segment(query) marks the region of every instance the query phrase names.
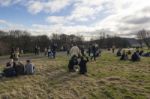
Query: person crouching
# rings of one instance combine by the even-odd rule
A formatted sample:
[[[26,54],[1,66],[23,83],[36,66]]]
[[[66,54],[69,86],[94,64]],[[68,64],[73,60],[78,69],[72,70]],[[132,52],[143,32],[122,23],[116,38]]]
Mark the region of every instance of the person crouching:
[[[89,60],[88,57],[82,56],[79,64],[80,68],[80,69],[79,73],[82,74],[86,74],[87,72],[87,65],[86,65]]]

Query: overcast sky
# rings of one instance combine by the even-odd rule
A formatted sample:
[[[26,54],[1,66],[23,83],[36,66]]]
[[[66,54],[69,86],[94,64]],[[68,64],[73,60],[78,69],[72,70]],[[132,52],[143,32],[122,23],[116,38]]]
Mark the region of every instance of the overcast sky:
[[[71,34],[82,35],[86,37],[91,37],[96,36],[98,35],[100,31],[105,31],[109,34],[112,35],[116,34],[114,35],[133,37],[133,34],[137,31],[144,28],[146,29],[150,29],[150,0],[0,0],[0,29],[3,30],[19,29],[24,30],[30,31],[31,33],[35,35],[44,34],[50,35],[52,33],[60,33]]]

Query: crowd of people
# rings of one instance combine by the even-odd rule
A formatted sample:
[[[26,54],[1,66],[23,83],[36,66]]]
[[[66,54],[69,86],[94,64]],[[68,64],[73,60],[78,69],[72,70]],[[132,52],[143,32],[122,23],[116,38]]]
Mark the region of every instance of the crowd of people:
[[[48,58],[52,58],[55,59],[56,55],[57,44],[52,44],[52,45],[44,49],[44,56],[48,56]],[[34,51],[35,53],[35,55],[40,55],[41,51],[40,47],[36,46]]]
[[[88,47],[86,50],[84,46],[76,46],[78,45],[74,43],[71,47],[70,49],[66,50],[68,55],[70,56],[68,64],[68,71],[71,72],[75,72],[79,71],[80,74],[87,74],[87,63],[90,61],[96,61],[96,58],[100,56],[101,56],[101,51],[98,46],[97,44],[93,44]],[[14,49],[13,47],[11,50],[10,56],[10,60],[6,65],[2,72],[1,71],[0,76],[9,77],[11,77],[21,75],[30,75],[34,74],[35,70],[35,67],[31,61],[32,60],[26,60],[26,64],[22,64],[19,60],[20,54],[20,49],[18,48]],[[150,57],[150,52],[146,53],[145,54],[143,50],[136,49],[136,51],[128,49],[129,50],[125,50],[121,48],[119,48],[116,53],[117,56],[120,57],[120,60],[130,60],[136,62],[134,61],[139,61],[141,60],[141,56],[148,57]],[[49,58],[51,58],[55,59],[56,55],[57,44],[54,44],[49,47],[44,49],[44,55],[48,57]],[[35,55],[40,55],[40,47],[36,46],[35,49]],[[115,46],[113,46],[111,50],[110,48],[109,51],[112,50],[112,53],[115,53]]]
[[[30,75],[34,74],[35,70],[35,66],[34,65],[31,61],[32,60],[26,60],[26,64],[25,65],[19,61],[13,60],[15,59],[10,59],[10,61],[6,63],[6,65],[3,70],[0,74],[1,77],[12,77],[22,75]]]
[[[119,48],[116,54],[119,58],[120,56],[120,60],[130,60],[134,62],[136,61],[140,61],[142,56],[145,57],[150,57],[150,53],[149,55],[150,52],[143,53],[145,52],[141,49],[140,51],[139,48],[136,48],[135,52],[133,49],[133,51],[129,50],[124,50],[121,48],[120,50]],[[129,57],[130,57],[130,58],[129,59]]]
[[[96,44],[94,44],[90,46],[89,47],[87,51],[86,52],[83,46],[79,48],[76,44],[73,44],[73,45],[69,52],[70,56],[69,65],[68,63],[68,68],[69,72],[73,72],[78,71],[78,68],[77,67],[78,65],[80,70],[79,71],[80,74],[86,74],[87,72],[87,62],[89,61],[89,57],[92,61],[94,59],[96,62],[96,57],[100,56],[101,51],[100,50]]]

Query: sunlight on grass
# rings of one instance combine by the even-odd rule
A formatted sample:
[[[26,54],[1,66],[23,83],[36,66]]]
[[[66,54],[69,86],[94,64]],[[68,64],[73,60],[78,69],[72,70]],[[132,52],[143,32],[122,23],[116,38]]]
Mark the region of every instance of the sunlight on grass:
[[[150,98],[150,62],[150,58],[144,58],[139,62],[121,61],[120,62],[118,57],[117,57],[113,54],[109,52],[104,52],[101,57],[98,58],[97,61],[92,61],[88,63],[88,76],[80,75],[77,73],[68,73],[67,70],[67,66],[69,58],[66,56],[60,56],[55,59],[49,59],[46,57],[39,58],[37,59],[33,59],[33,63],[35,63],[36,67],[36,74],[31,76],[20,76],[12,78],[4,78],[0,79],[0,97],[3,99],[67,99],[122,99],[146,99]]]

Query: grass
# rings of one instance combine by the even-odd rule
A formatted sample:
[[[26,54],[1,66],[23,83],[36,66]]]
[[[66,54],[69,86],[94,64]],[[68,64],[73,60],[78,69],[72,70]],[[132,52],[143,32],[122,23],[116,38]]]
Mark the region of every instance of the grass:
[[[68,57],[66,56],[58,56],[55,60],[51,59],[47,59],[47,57],[44,57],[33,59],[33,62],[36,66],[36,74],[31,76],[20,76],[12,78],[4,78],[0,79],[0,98],[5,99],[150,99],[150,58],[142,58],[141,62],[120,61],[118,57],[115,56],[115,55],[108,52],[104,52],[101,57],[98,58],[97,61],[92,61],[88,63],[88,76],[80,75],[76,73],[68,73],[67,71]]]

